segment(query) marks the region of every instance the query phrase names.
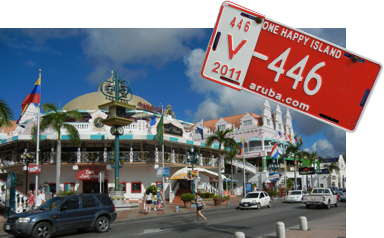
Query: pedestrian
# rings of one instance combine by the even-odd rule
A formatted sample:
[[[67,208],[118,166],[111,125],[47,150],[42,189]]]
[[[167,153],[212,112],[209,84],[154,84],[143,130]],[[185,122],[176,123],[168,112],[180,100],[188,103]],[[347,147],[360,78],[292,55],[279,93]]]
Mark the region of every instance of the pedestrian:
[[[34,207],[35,201],[35,197],[32,190],[29,190],[27,194],[28,194],[28,198],[27,207],[26,211],[31,211]]]
[[[154,211],[157,211],[158,209],[158,204],[157,193],[153,195],[154,209]]]
[[[160,210],[160,211],[164,211],[164,203],[163,192],[163,188],[161,188],[158,192],[157,194],[158,198],[158,206]]]
[[[44,199],[44,195],[42,194],[40,190],[37,190],[37,195],[35,205],[36,205],[35,208],[37,208],[41,206],[45,201]]]
[[[198,221],[200,215],[205,221],[206,223],[207,218],[203,216],[203,213],[202,215],[201,210],[203,209],[203,205],[206,209],[206,206],[204,202],[203,203],[203,199],[198,195],[200,194],[196,194],[196,197],[193,203],[195,203],[197,208],[196,212],[197,220],[196,218],[195,222],[199,222]]]
[[[152,199],[151,194],[149,189],[147,189],[145,193],[145,197],[144,199],[146,204],[144,205],[146,205],[145,208],[145,214],[150,214],[151,209]]]

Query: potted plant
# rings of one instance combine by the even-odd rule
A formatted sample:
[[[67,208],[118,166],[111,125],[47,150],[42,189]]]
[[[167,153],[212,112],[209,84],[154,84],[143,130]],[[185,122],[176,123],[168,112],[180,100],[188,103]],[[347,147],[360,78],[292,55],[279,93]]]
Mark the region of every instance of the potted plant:
[[[277,194],[277,191],[273,190],[268,190],[267,192],[268,194],[271,198],[271,200],[274,200],[274,197],[277,196],[278,192]]]
[[[220,195],[216,195],[213,197],[214,203],[216,206],[221,205],[221,203],[222,197]]]
[[[224,196],[223,199],[226,204],[230,199],[230,196]]]
[[[181,195],[181,199],[184,203],[184,207],[187,208],[189,208],[191,205],[191,200],[192,202],[195,198],[195,195],[194,195],[190,193],[185,193]]]
[[[155,185],[152,185],[146,188],[149,189],[149,190],[152,195],[156,195],[158,189],[157,188]]]

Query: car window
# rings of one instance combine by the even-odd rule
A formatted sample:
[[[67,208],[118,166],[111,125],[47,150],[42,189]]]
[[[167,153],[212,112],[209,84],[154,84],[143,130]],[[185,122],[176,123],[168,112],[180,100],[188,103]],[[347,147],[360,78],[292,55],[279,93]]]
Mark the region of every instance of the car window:
[[[56,208],[58,204],[59,205],[65,198],[66,197],[55,197],[49,200],[40,207],[39,210],[52,210]]]
[[[112,200],[107,196],[98,195],[97,197],[101,202],[102,204],[106,206],[111,205],[113,204]]]
[[[79,198],[77,197],[71,197],[73,198],[68,198],[62,205],[61,207],[65,206],[66,208],[66,210],[70,210],[79,209]]]
[[[264,193],[260,193],[260,198],[264,198],[265,197]]]
[[[84,208],[97,207],[98,205],[98,204],[94,197],[92,196],[83,196],[81,197],[82,201],[82,207]]]

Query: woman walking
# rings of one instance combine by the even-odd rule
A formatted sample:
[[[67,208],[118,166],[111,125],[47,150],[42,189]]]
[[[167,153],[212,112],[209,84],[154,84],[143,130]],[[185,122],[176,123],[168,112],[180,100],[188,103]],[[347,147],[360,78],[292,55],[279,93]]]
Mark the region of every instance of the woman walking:
[[[196,212],[197,218],[195,221],[195,222],[199,222],[198,221],[200,215],[205,221],[206,223],[207,218],[203,216],[203,213],[202,215],[201,210],[203,209],[203,205],[206,209],[206,206],[204,202],[203,203],[203,199],[198,195],[200,194],[196,194],[196,197],[193,203],[195,203],[197,208]]]
[[[147,189],[145,194],[145,198],[144,199],[146,203],[145,206],[146,204],[145,210],[145,214],[150,214],[151,209],[152,199],[151,193],[149,189]]]

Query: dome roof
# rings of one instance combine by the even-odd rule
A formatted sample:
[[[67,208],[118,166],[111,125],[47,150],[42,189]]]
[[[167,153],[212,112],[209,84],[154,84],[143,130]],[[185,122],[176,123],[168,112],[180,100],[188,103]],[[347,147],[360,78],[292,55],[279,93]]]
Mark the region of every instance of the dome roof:
[[[65,105],[62,109],[63,110],[99,110],[98,106],[102,104],[104,104],[110,102],[101,91],[96,91],[98,92],[94,92],[82,95],[72,100]],[[137,106],[139,102],[146,104],[150,104],[149,102],[142,98],[138,96],[132,95],[132,98],[129,102],[129,104]]]

